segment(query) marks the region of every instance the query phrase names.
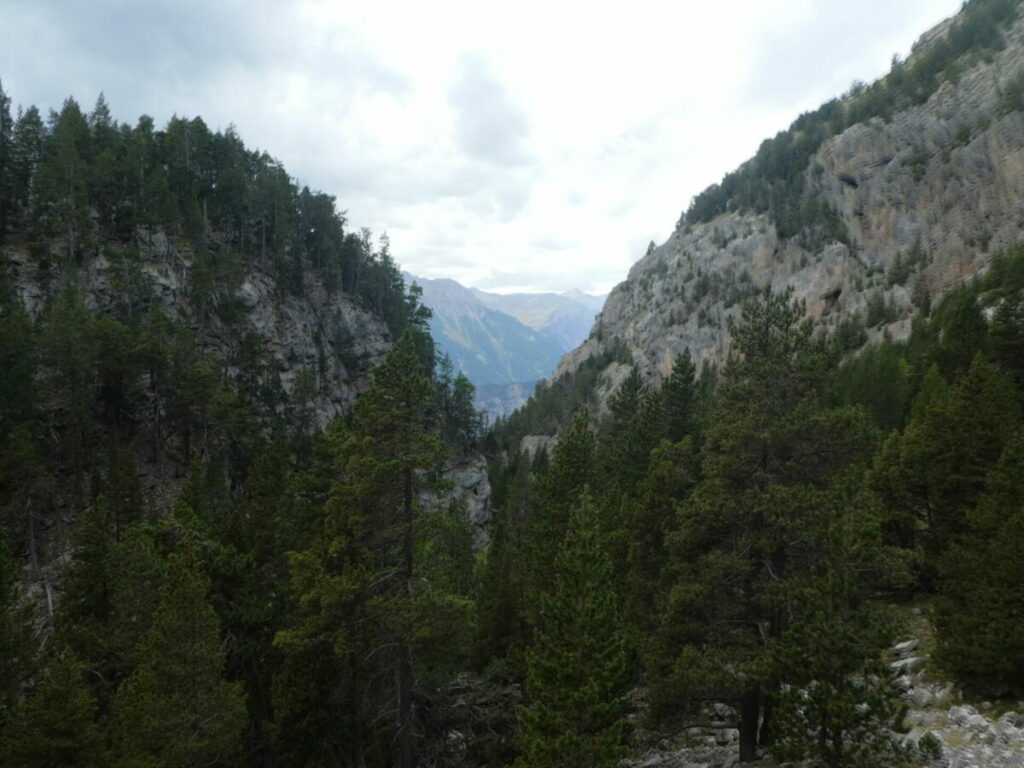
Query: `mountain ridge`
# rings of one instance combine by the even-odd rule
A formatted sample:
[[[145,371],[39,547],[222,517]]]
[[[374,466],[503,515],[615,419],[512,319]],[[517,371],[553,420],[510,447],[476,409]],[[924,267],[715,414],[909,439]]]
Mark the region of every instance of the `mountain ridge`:
[[[1024,78],[1024,18],[1007,23],[999,42],[946,61],[938,75],[926,71],[969,25],[970,15],[938,24],[922,36],[909,59],[883,78],[796,120],[790,130],[764,143],[758,154],[693,199],[670,237],[633,265],[626,280],[613,289],[586,341],[564,357],[552,379],[575,373],[586,360],[624,346],[628,359],[606,364],[593,397],[601,408],[634,364],[647,381],[661,381],[671,372],[673,360],[688,349],[698,364],[723,365],[731,348],[726,319],[737,316],[743,299],[767,285],[778,291],[791,287],[821,334],[836,334],[848,326],[858,326],[867,340],[907,339],[914,317],[960,282],[985,269],[995,251],[1020,239],[1024,233],[1024,118],[1021,95]],[[905,97],[897,84],[926,74],[934,79],[926,98],[916,91]],[[788,200],[762,196],[770,179]],[[843,130],[827,135],[833,122],[819,123],[826,115]],[[779,163],[800,164],[797,170]],[[868,108],[877,101],[877,115]]]
[[[493,416],[499,416],[524,403],[537,381],[547,378],[556,367],[562,356],[584,338],[596,313],[594,307],[602,298],[583,293],[497,294],[466,287],[449,278],[427,279],[404,273],[406,281],[420,286],[423,301],[431,310],[430,328],[440,350],[450,358],[454,373],[464,373],[477,388],[477,406],[484,408]]]

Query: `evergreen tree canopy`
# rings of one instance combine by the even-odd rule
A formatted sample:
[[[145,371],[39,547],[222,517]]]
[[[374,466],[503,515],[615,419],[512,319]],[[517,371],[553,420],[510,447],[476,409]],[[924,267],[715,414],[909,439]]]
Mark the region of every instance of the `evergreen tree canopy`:
[[[116,721],[118,764],[125,766],[227,766],[235,764],[242,746],[241,736],[245,726],[246,706],[241,684],[224,680],[225,656],[221,646],[219,622],[209,599],[210,584],[202,569],[197,545],[187,533],[178,551],[169,556],[166,576],[151,629],[139,649],[139,664],[130,678],[117,690],[112,711]]]
[[[32,629],[33,612],[30,604],[23,601],[19,586],[22,575],[21,561],[10,552],[4,530],[0,527],[0,734],[19,699],[21,686],[34,670],[36,650]]]
[[[541,598],[541,622],[533,647],[527,652],[526,705],[521,712],[521,755],[516,768],[612,768],[624,752],[624,696],[628,680],[626,646],[611,567],[602,547],[598,508],[585,494],[573,511],[563,545],[558,553],[553,592]]]
[[[796,578],[814,558],[805,552],[807,523],[820,515],[823,495],[836,471],[871,447],[870,430],[863,415],[853,408],[826,408],[824,355],[810,340],[810,325],[801,322],[804,306],[792,301],[790,292],[775,294],[768,289],[744,305],[738,322],[729,324],[735,348],[716,396],[702,453],[704,477],[683,507],[678,529],[670,536],[667,572],[672,584],[649,660],[656,713],[709,697],[729,698],[740,704],[741,757],[752,760],[760,726],[767,739],[771,698],[778,684],[767,658],[771,640],[781,638],[789,623],[786,596]]]
[[[347,745],[355,745],[352,759],[378,765],[390,760],[404,767],[412,764],[414,752],[413,693],[417,675],[425,670],[413,667],[413,658],[438,661],[460,649],[453,641],[452,628],[466,626],[469,603],[427,567],[424,557],[431,548],[417,538],[422,495],[433,486],[430,477],[448,453],[442,441],[427,429],[433,394],[412,330],[406,332],[374,371],[372,384],[357,404],[340,446],[341,478],[332,489],[325,511],[324,539],[317,547],[293,557],[293,579],[299,603],[294,626],[278,635],[277,643],[288,655],[305,654],[314,649],[330,649],[341,671],[339,686],[323,705],[341,709],[316,715],[344,730]]]
[[[109,764],[102,733],[98,724],[97,705],[84,679],[85,670],[70,651],[66,649],[51,660],[45,676],[29,699],[16,711],[13,719],[0,736],[0,753],[5,765],[14,768],[101,768]]]

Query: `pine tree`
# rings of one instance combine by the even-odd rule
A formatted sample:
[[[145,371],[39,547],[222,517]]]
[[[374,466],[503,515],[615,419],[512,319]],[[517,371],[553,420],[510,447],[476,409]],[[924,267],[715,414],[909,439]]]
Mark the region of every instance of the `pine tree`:
[[[246,706],[241,684],[224,681],[225,655],[220,642],[218,620],[209,599],[210,584],[202,571],[197,545],[189,536],[177,552],[170,554],[166,579],[160,591],[160,602],[153,619],[153,626],[139,650],[139,664],[132,676],[118,689],[113,706],[120,766],[232,766],[240,753],[246,718]]]
[[[601,428],[596,453],[597,473],[595,486],[609,502],[606,506],[621,503],[623,498],[634,495],[647,466],[650,451],[657,445],[665,431],[664,393],[656,390],[652,391],[644,384],[637,368],[633,367],[630,373],[610,400],[608,407],[609,413]],[[612,552],[613,564],[617,569],[622,563],[621,553]],[[625,528],[625,521],[619,515],[616,528]],[[611,545],[621,550],[621,546]]]
[[[947,386],[936,366],[929,370],[913,408],[911,418],[903,432],[890,436],[876,461],[870,481],[899,524],[905,546],[920,546],[923,554],[921,581],[926,589],[934,589],[937,569],[945,549],[963,533],[967,513],[977,502],[983,490],[987,473],[998,459],[1006,442],[1020,420],[1019,399],[1007,375],[995,370],[984,356],[978,354],[967,370],[961,372],[952,387]]]
[[[90,162],[92,158],[92,141],[85,115],[73,99],[67,98],[59,113],[52,113],[49,140],[36,177],[39,192],[38,211],[44,235],[63,238],[67,261],[71,263],[82,254],[85,247],[93,242],[89,216]]]
[[[612,768],[624,753],[624,696],[628,682],[626,646],[612,571],[602,547],[598,507],[585,495],[573,512],[566,537],[558,555],[554,591],[541,600],[541,622],[534,644],[527,653],[526,705],[520,715],[521,754],[516,768]]]
[[[660,626],[648,656],[654,714],[660,716],[709,696],[733,700],[739,705],[741,760],[753,760],[757,743],[771,740],[771,711],[780,683],[766,662],[771,641],[779,639],[787,629],[786,584],[802,569],[793,548],[802,541],[807,521],[819,514],[820,495],[836,470],[865,452],[872,442],[866,417],[854,408],[829,409],[824,406],[826,355],[810,339],[810,325],[802,320],[804,305],[791,300],[791,291],[776,295],[768,289],[744,305],[739,322],[729,322],[735,351],[717,392],[702,452],[704,478],[682,508],[678,529],[670,536],[666,576],[671,579]]]
[[[945,297],[937,311],[933,314],[931,326],[941,333],[929,350],[929,360],[936,365],[947,380],[952,381],[960,371],[967,369],[977,354],[987,352],[989,344],[988,327],[978,300],[976,285],[964,284],[956,288]]]
[[[10,97],[4,92],[2,82],[0,80],[0,244],[3,244],[10,225],[10,221],[13,210],[13,196],[14,192],[13,175],[13,123],[10,109],[11,103]]]
[[[664,442],[652,452],[647,472],[640,486],[638,497],[630,505],[628,565],[626,573],[625,612],[631,629],[636,633],[638,640],[649,638],[657,629],[659,611],[664,589],[661,579],[667,560],[666,541],[675,526],[678,505],[685,501],[696,482],[699,468],[699,460],[690,438],[675,444]]]
[[[120,532],[106,498],[100,495],[79,517],[72,538],[71,562],[61,572],[61,598],[55,617],[55,636],[73,652],[86,669],[102,709],[107,706],[115,688],[129,675],[136,665],[136,648],[144,638],[157,605],[159,587],[164,571],[164,562],[157,552],[150,532],[136,525]]]
[[[934,617],[938,646],[935,658],[968,688],[986,694],[1019,696],[1024,690],[1024,604],[1019,587],[1024,569],[1024,436],[1019,431],[1006,446],[1000,460],[988,475],[985,492],[978,505],[967,513],[965,536],[943,556]]]
[[[18,709],[0,740],[0,756],[8,768],[101,768],[108,765],[103,736],[98,725],[97,705],[84,679],[85,670],[70,651],[66,649],[51,661],[45,676],[29,699]]]
[[[30,678],[35,668],[35,646],[32,628],[33,612],[30,604],[23,601],[19,587],[22,576],[22,563],[9,550],[5,531],[0,526],[0,734],[20,697],[22,683]]]
[[[784,635],[773,642],[769,663],[786,688],[777,696],[772,754],[779,760],[817,759],[830,766],[907,766],[911,754],[900,742],[906,708],[897,679],[899,673],[891,667],[886,655],[895,637],[895,617],[868,597],[891,585],[891,574],[899,572],[898,562],[883,543],[880,529],[883,515],[869,492],[859,486],[862,473],[858,470],[846,474],[830,491],[820,494],[815,513],[805,520],[804,545],[789,554],[805,564],[786,590],[791,622]]]
[[[43,361],[56,369],[60,375],[61,392],[68,411],[69,433],[63,442],[69,451],[73,474],[73,500],[76,509],[81,509],[84,501],[83,479],[90,428],[90,412],[93,401],[97,345],[94,330],[94,318],[88,310],[83,297],[75,290],[65,293],[52,303],[45,314],[40,342]]]
[[[537,625],[541,595],[550,589],[553,579],[555,561],[568,527],[572,508],[578,501],[580,495],[593,479],[595,440],[589,424],[589,413],[584,408],[575,417],[570,427],[560,437],[547,473],[538,480],[536,505],[531,508],[525,524],[524,545],[525,556],[522,560],[524,593],[524,610],[530,624]]]
[[[489,544],[484,552],[485,558],[481,570],[479,596],[477,602],[477,619],[479,630],[477,653],[478,665],[484,666],[491,661],[514,655],[518,661],[528,633],[524,612],[524,523],[527,512],[531,509],[534,486],[531,467],[535,462],[528,454],[517,452],[511,457],[504,473],[492,476],[498,481],[492,487],[492,504],[497,505],[492,515]],[[538,456],[547,454],[543,451],[538,451]]]
[[[114,664],[110,680],[117,681],[126,679],[137,666],[145,639],[160,601],[160,590],[166,573],[167,563],[160,553],[152,530],[142,526],[132,526],[123,535],[117,546],[116,559],[120,572],[113,582],[112,600],[114,611],[105,646]]]
[[[995,311],[990,329],[990,334],[994,360],[1005,370],[1013,376],[1019,388],[1024,388],[1024,289],[1019,289],[1004,298]]]
[[[665,438],[674,443],[681,441],[685,436],[694,436],[697,428],[697,393],[696,370],[691,357],[689,347],[673,361],[672,373],[663,386],[664,417]]]
[[[665,428],[663,393],[657,390],[642,392],[635,406],[628,409],[629,415],[611,413],[611,423],[601,435],[596,450],[598,469],[595,474],[594,486],[599,496],[604,513],[602,520],[606,550],[614,571],[621,574],[627,571],[630,543],[635,534],[633,510],[649,465],[650,458]]]
[[[120,577],[124,565],[118,556],[114,525],[109,507],[103,497],[99,498],[80,515],[73,533],[71,562],[61,572],[61,597],[55,621],[58,636],[95,675],[95,679],[103,682],[108,696],[118,681],[113,673],[118,663],[110,644],[116,640],[112,635],[115,584]]]
[[[387,757],[372,749],[371,740],[381,742],[384,753],[393,752],[393,764],[406,768],[414,761],[413,689],[417,672],[412,660],[434,652],[452,639],[439,637],[465,618],[466,603],[434,584],[417,566],[417,522],[421,493],[429,488],[430,476],[447,454],[443,443],[426,429],[432,394],[412,331],[405,332],[374,372],[371,386],[357,404],[340,449],[342,480],[334,485],[325,510],[324,542],[292,559],[293,584],[300,602],[289,629],[278,634],[276,642],[288,654],[302,654],[315,647],[330,647],[344,672],[330,701],[345,707],[345,711],[316,714],[348,730],[347,741],[355,761],[383,762]]]
[[[459,374],[453,381],[449,408],[445,415],[445,436],[457,456],[462,457],[477,447],[483,427],[482,414],[475,409],[474,404],[475,388],[466,376]]]
[[[32,382],[36,367],[37,347],[32,321],[21,302],[13,295],[7,294],[0,280],[0,367],[5,373],[0,379],[0,434],[9,436],[17,426],[27,421],[34,398]]]
[[[335,496],[342,526],[337,534],[365,533],[365,525],[383,532],[386,549],[394,559],[383,567],[391,569],[397,589],[389,602],[392,610],[399,614],[392,641],[396,642],[397,686],[397,708],[396,763],[402,768],[409,768],[413,761],[413,718],[412,703],[413,681],[411,627],[402,625],[409,617],[413,587],[415,543],[414,536],[416,495],[422,484],[417,472],[432,469],[444,458],[445,450],[440,440],[426,431],[426,418],[431,396],[430,384],[424,373],[413,332],[407,330],[374,372],[373,385],[361,399],[353,415],[353,427],[345,454],[347,482]],[[335,518],[328,516],[328,531]]]
[[[20,231],[29,228],[32,212],[36,205],[38,192],[37,187],[36,172],[42,161],[46,130],[38,109],[32,106],[19,115],[15,123],[12,141],[11,170],[12,196],[14,224]]]

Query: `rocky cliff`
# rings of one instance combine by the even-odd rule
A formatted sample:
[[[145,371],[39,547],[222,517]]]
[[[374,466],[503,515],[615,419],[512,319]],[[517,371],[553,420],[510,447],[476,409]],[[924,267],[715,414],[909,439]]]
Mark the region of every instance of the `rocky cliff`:
[[[99,247],[91,257],[72,267],[12,243],[0,251],[0,264],[7,264],[7,282],[32,321],[39,324],[52,300],[72,289],[81,294],[86,308],[97,316],[126,311],[124,304],[134,282],[138,297],[134,311],[152,313],[152,301],[168,319],[192,333],[198,354],[220,366],[218,375],[239,388],[253,387],[252,377],[275,405],[255,412],[266,431],[275,420],[316,433],[341,414],[347,412],[368,385],[373,367],[384,358],[393,341],[385,321],[354,295],[329,291],[313,272],[307,273],[301,294],[289,292],[257,264],[250,264],[236,279],[236,286],[220,294],[220,303],[230,299],[232,316],[204,311],[195,295],[196,252],[176,244],[160,229],[138,229],[130,242]],[[174,440],[168,440],[158,453],[139,449],[136,464],[146,495],[168,510],[187,477],[190,460]],[[490,490],[483,458],[472,454],[452,465],[444,474],[452,486],[445,498],[464,499],[479,543],[485,541],[490,514]],[[140,447],[164,407],[153,400],[151,383],[142,382],[130,398],[135,408],[128,418],[145,427],[135,435]],[[58,516],[42,518],[44,529],[57,520],[71,522],[60,511],[70,505],[70,493],[58,490],[50,494],[49,509]],[[51,428],[60,432],[66,416],[58,407],[50,416]]]
[[[3,250],[11,267],[14,289],[31,317],[38,320],[50,299],[73,285],[83,295],[88,308],[106,313],[126,296],[123,272],[130,269],[146,290],[139,292],[156,299],[163,314],[193,331],[200,352],[223,363],[225,376],[236,381],[243,375],[236,362],[240,357],[240,347],[246,343],[248,356],[260,362],[262,376],[279,384],[283,395],[281,408],[301,402],[313,415],[315,429],[320,429],[351,405],[367,384],[372,367],[383,358],[392,342],[384,321],[345,293],[328,294],[321,281],[308,275],[301,296],[283,291],[270,275],[254,264],[244,271],[232,296],[238,320],[229,322],[216,313],[204,314],[195,300],[191,286],[196,253],[176,247],[162,230],[138,229],[130,243],[123,244],[133,254],[128,264],[124,248],[102,247],[78,269],[56,268],[57,262],[41,259],[14,245]]]
[[[822,334],[835,332],[844,322],[867,328],[868,338],[908,336],[912,317],[957,283],[984,270],[994,252],[1024,234],[1024,115],[1020,96],[1024,73],[1024,18],[1019,15],[1000,32],[1005,42],[982,55],[962,56],[947,67],[937,87],[924,101],[852,124],[821,142],[801,170],[802,206],[813,205],[834,217],[827,237],[811,227],[790,233],[767,213],[732,204],[707,221],[685,213],[670,239],[647,253],[611,293],[587,340],[561,360],[555,378],[577,370],[586,359],[624,344],[632,361],[648,380],[660,380],[670,372],[674,358],[688,348],[697,363],[722,363],[730,350],[726,319],[738,313],[743,298],[769,284],[776,290],[791,287]],[[924,35],[899,73],[912,72],[916,61],[946,42],[955,24],[949,20]],[[627,363],[613,362],[600,381],[598,399],[603,402],[629,370]],[[835,109],[850,112],[862,94],[850,93]],[[789,131],[800,140],[799,120]]]

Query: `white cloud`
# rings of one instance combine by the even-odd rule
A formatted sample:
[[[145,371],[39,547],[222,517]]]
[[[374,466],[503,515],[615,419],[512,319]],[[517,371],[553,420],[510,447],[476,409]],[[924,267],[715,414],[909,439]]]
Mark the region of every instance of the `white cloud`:
[[[959,0],[835,3],[818,0],[738,0],[719,4],[638,0],[628,4],[525,2],[500,5],[459,0],[437,0],[433,3],[241,0],[210,4],[196,0],[95,0],[87,5],[67,0],[8,0],[0,46],[0,77],[16,102],[56,108],[69,93],[89,108],[102,89],[119,119],[132,122],[145,111],[162,123],[172,114],[201,115],[213,128],[235,123],[245,142],[278,156],[300,181],[335,195],[354,226],[389,232],[394,254],[408,271],[430,277],[446,276],[492,289],[605,290],[623,278],[650,240],[664,240],[692,196],[752,154],[761,140],[858,79],[869,80],[884,72],[893,53],[905,53],[918,34],[958,8]]]

